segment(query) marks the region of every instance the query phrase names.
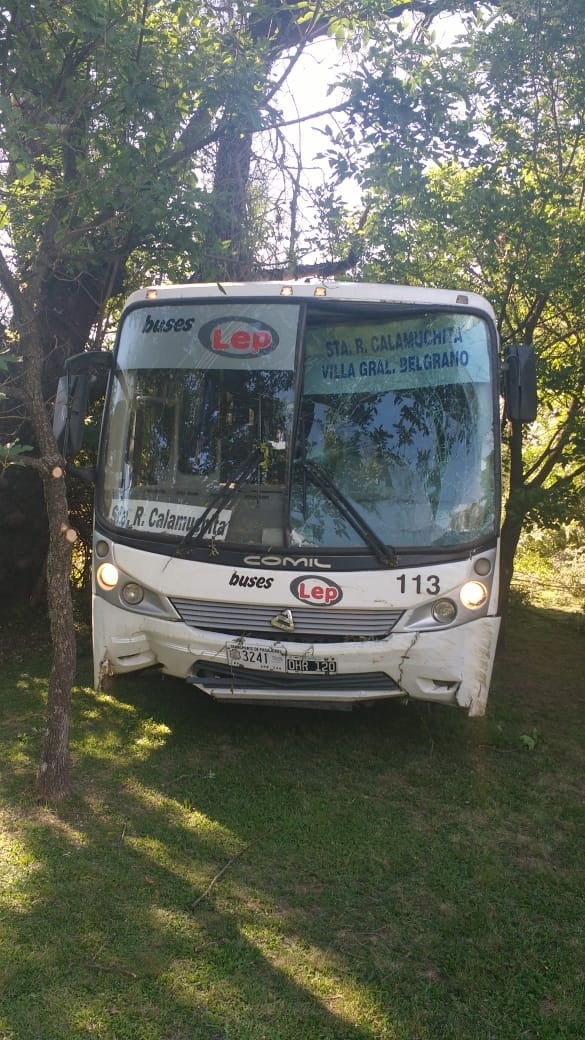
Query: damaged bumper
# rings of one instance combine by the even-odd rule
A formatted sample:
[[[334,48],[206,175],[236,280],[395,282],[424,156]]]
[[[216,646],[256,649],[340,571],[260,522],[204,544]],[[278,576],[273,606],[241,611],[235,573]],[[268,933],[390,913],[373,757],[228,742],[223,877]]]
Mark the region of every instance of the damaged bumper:
[[[461,706],[472,716],[484,715],[500,623],[499,617],[483,617],[461,626],[437,631],[393,632],[385,639],[355,642],[302,644],[242,638],[236,641],[240,647],[254,647],[262,666],[257,668],[253,659],[234,666],[234,637],[193,628],[180,621],[140,617],[100,600],[94,601],[94,680],[97,687],[103,674],[118,675],[153,666],[196,686],[217,700],[307,705],[342,706],[389,698],[405,698]],[[263,649],[272,653],[276,646],[285,664],[274,672],[264,661]],[[297,663],[289,672],[285,665],[289,658]],[[322,667],[324,660],[334,663]]]

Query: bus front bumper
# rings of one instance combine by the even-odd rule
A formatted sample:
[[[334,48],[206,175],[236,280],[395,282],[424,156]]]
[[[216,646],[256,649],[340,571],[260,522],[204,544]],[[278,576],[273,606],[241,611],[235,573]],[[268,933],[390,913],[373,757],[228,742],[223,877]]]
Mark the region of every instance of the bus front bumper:
[[[405,698],[460,706],[473,716],[484,715],[500,623],[499,617],[483,617],[458,627],[426,631],[394,632],[383,640],[302,645],[284,640],[276,644],[258,638],[247,640],[192,628],[181,622],[148,617],[125,611],[96,597],[94,601],[94,682],[98,689],[105,677],[127,673],[159,665],[164,673],[187,681],[219,701],[340,707],[388,698]],[[234,646],[270,651],[277,645],[285,665],[273,672],[263,661],[263,667],[234,666]],[[287,670],[289,657],[295,670]]]

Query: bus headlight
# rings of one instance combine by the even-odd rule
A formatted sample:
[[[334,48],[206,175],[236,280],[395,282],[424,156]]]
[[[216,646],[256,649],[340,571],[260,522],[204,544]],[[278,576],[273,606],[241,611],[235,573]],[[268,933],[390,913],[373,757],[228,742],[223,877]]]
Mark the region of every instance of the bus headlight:
[[[113,589],[117,585],[119,578],[119,573],[117,568],[111,563],[102,563],[98,568],[96,574],[97,581],[101,588],[107,591]]]
[[[455,603],[451,599],[444,598],[436,601],[432,604],[431,611],[433,617],[439,624],[449,624],[453,622],[457,615],[457,608]]]
[[[486,587],[480,582],[472,580],[467,582],[462,586],[459,594],[462,605],[466,608],[471,610],[479,608],[485,604],[488,594]]]
[[[121,597],[128,605],[133,606],[141,603],[144,598],[144,589],[137,582],[127,582],[121,590]]]

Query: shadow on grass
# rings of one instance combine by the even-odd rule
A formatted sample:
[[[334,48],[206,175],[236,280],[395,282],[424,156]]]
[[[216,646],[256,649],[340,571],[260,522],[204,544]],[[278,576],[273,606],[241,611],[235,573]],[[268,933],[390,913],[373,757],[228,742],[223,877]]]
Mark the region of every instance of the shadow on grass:
[[[76,694],[73,751],[78,796],[56,813],[35,809],[25,788],[36,765],[44,679],[31,669],[6,705],[5,748],[14,770],[4,778],[9,879],[4,907],[3,1026],[7,1037],[203,1038],[352,1040],[462,1038],[581,1038],[583,988],[583,922],[581,893],[583,650],[574,632],[556,632],[546,618],[521,615],[509,626],[486,719],[473,721],[458,712],[380,704],[368,712],[350,715],[215,705],[182,684],[150,674],[118,682],[111,697],[81,687]]]

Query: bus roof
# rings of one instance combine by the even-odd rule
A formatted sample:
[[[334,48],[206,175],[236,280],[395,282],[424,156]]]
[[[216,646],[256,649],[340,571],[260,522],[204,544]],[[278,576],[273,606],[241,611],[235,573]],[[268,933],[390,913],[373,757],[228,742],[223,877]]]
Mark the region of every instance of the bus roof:
[[[473,311],[479,311],[494,319],[495,315],[490,304],[483,296],[464,290],[441,289],[388,284],[323,281],[299,281],[221,282],[150,286],[142,288],[132,293],[126,301],[126,306],[133,306],[142,301],[156,300],[161,301],[186,300],[192,299],[261,298],[289,297],[306,300],[310,298],[325,298],[331,301],[404,305],[468,307]]]

